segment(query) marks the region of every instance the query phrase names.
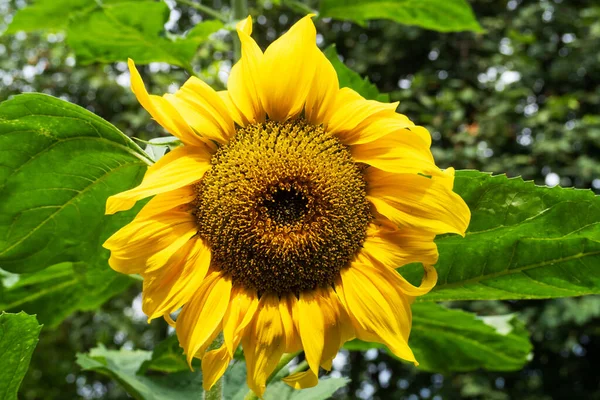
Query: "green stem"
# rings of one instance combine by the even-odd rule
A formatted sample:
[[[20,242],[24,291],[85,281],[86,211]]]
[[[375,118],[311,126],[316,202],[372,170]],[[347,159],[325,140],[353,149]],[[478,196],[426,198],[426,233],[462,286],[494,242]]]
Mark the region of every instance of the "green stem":
[[[269,377],[266,382],[267,385],[275,378],[282,369],[300,353],[300,351],[297,352],[284,354],[275,368],[273,372]],[[245,395],[244,400],[257,400],[258,396],[251,390]],[[300,369],[297,367],[303,366],[306,362],[304,361],[297,366],[296,370]]]
[[[248,13],[248,5],[247,0],[232,0],[233,20],[237,21],[247,17]],[[233,33],[234,55],[234,62],[239,60],[241,56],[241,44],[239,39],[237,35]]]
[[[222,400],[223,386],[223,379],[221,376],[214,384],[209,391],[205,391],[203,396],[203,400]],[[220,333],[211,344],[208,348],[206,352],[220,348],[223,344],[224,340],[223,337],[223,333]]]
[[[209,15],[223,22],[227,23],[228,19],[226,16],[210,7],[195,2],[191,0],[175,0],[178,2],[194,8],[199,11]]]

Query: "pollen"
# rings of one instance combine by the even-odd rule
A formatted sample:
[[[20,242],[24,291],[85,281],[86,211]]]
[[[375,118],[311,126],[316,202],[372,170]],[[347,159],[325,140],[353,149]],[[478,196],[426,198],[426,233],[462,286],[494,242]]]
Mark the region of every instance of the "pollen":
[[[194,214],[198,224],[199,234],[211,246],[213,266],[229,274],[234,282],[261,294],[270,293],[280,295],[331,286],[339,275],[340,270],[349,264],[364,242],[368,224],[372,217],[366,197],[366,184],[359,166],[354,162],[348,149],[334,137],[324,132],[323,127],[310,125],[301,118],[283,123],[270,121],[238,129],[233,139],[217,151],[211,161],[213,166],[195,187],[197,195],[194,205]]]

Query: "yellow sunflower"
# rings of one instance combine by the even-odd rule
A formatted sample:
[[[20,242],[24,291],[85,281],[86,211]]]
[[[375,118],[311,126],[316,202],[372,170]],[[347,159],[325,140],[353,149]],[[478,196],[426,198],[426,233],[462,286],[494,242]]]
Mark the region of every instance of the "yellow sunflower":
[[[174,326],[189,363],[195,357],[201,359],[205,390],[210,388],[225,371],[240,343],[246,360],[248,386],[261,397],[267,381],[283,354],[304,350],[309,369],[289,376],[285,381],[296,389],[317,385],[319,368],[329,369],[342,343],[354,338],[385,344],[396,356],[417,363],[407,343],[411,326],[411,303],[414,297],[428,293],[438,278],[433,266],[439,257],[433,238],[442,233],[464,234],[471,215],[463,200],[452,191],[454,171],[437,169],[431,154],[429,132],[395,111],[398,106],[365,99],[349,88],[340,88],[335,70],[316,45],[316,31],[310,16],[306,16],[263,52],[251,37],[252,22],[250,17],[236,25],[242,46],[242,58],[231,70],[226,91],[217,92],[194,76],[177,92],[160,97],[148,94],[133,62],[129,61],[132,91],[154,119],[184,143],[149,168],[140,186],[108,198],[107,214],[131,208],[139,199],[154,196],[132,222],[110,237],[103,245],[111,251],[110,266],[118,272],[143,275],[143,309],[150,319],[163,317]],[[394,269],[410,262],[422,262],[426,273],[419,288],[410,284]],[[220,348],[208,351],[208,347],[222,331],[225,342]],[[170,316],[180,310],[175,322]]]

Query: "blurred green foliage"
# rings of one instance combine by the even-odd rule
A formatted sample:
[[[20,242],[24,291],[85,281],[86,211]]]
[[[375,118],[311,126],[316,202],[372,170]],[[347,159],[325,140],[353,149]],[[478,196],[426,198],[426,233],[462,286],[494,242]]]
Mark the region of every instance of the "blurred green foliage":
[[[362,26],[326,18],[318,21],[319,43],[322,49],[334,43],[347,66],[369,78],[382,92],[389,92],[392,101],[400,100],[399,111],[431,130],[434,156],[441,167],[472,168],[533,179],[539,184],[600,188],[600,58],[597,49],[600,38],[600,8],[594,0],[570,2],[557,0],[478,0],[471,2],[475,15],[486,33],[439,33],[386,20],[369,21]],[[525,322],[534,342],[532,363],[519,372],[483,372],[431,374],[401,363],[375,348],[363,353],[342,351],[333,373],[351,377],[351,384],[337,393],[334,398],[416,399],[600,399],[600,388],[595,365],[600,355],[600,297],[593,297],[524,302],[456,302],[451,304],[486,316],[514,312]],[[0,101],[21,92],[43,92],[68,100],[100,115],[125,132],[147,140],[164,134],[132,96],[125,63],[80,65],[62,32],[46,33],[20,33],[0,36]],[[111,349],[152,349],[170,333],[166,323],[156,320],[148,325],[140,310],[139,283],[94,312],[78,312],[54,330],[44,329],[19,395],[21,399],[128,398],[121,388],[104,376],[78,371],[74,365],[76,352],[86,352],[100,343]],[[299,6],[295,2],[259,0],[249,8],[257,23],[253,33],[263,48],[299,18],[298,9],[320,7],[315,0]],[[199,48],[192,61],[195,72],[216,88],[223,88],[232,58],[232,44],[229,34],[222,32]],[[141,70],[149,89],[156,94],[175,90],[189,76],[187,71],[161,63],[152,63]],[[170,15],[165,27],[168,34],[183,35],[204,18],[196,9],[169,0]],[[11,21],[16,10],[25,6],[24,0],[0,0],[0,32]],[[227,12],[228,3],[218,0],[202,2]],[[4,285],[10,284],[9,276],[3,278]]]

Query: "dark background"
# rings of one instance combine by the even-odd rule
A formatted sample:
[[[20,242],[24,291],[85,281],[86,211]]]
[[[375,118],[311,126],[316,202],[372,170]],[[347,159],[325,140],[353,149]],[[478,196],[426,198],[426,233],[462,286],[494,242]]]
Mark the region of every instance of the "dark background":
[[[384,21],[370,21],[366,27],[327,19],[316,22],[321,48],[334,43],[347,65],[367,77],[400,104],[399,111],[431,130],[434,156],[441,167],[470,168],[532,179],[541,184],[600,189],[600,4],[596,1],[508,1],[480,0],[470,3],[486,33],[440,33]],[[394,399],[600,399],[600,297],[510,302],[472,302],[454,305],[485,315],[516,313],[527,323],[535,347],[531,362],[521,371],[506,373],[481,371],[446,374],[425,373],[373,349],[365,353],[343,351],[335,364],[337,373],[352,378],[352,383],[335,398]],[[61,33],[22,34],[0,37],[0,101],[20,92],[45,92],[88,108],[132,136],[148,139],[164,134],[130,94],[126,64],[78,66]],[[140,284],[105,304],[100,311],[74,314],[54,330],[44,329],[19,395],[21,399],[128,398],[125,393],[106,377],[82,371],[74,364],[75,352],[84,352],[102,342],[108,347],[151,349],[170,332],[164,322],[156,320],[149,325],[140,310]],[[254,36],[263,48],[301,16],[289,8],[262,1],[250,5],[256,22]],[[215,87],[222,88],[232,58],[230,36],[224,35],[199,50],[195,65],[200,74]],[[174,90],[188,78],[185,71],[156,63],[140,69],[147,84],[155,94]],[[195,11],[173,1],[169,29],[177,33],[189,29],[200,17]],[[0,32],[17,9],[25,5],[24,1],[0,0]],[[215,8],[228,7],[215,0]]]

